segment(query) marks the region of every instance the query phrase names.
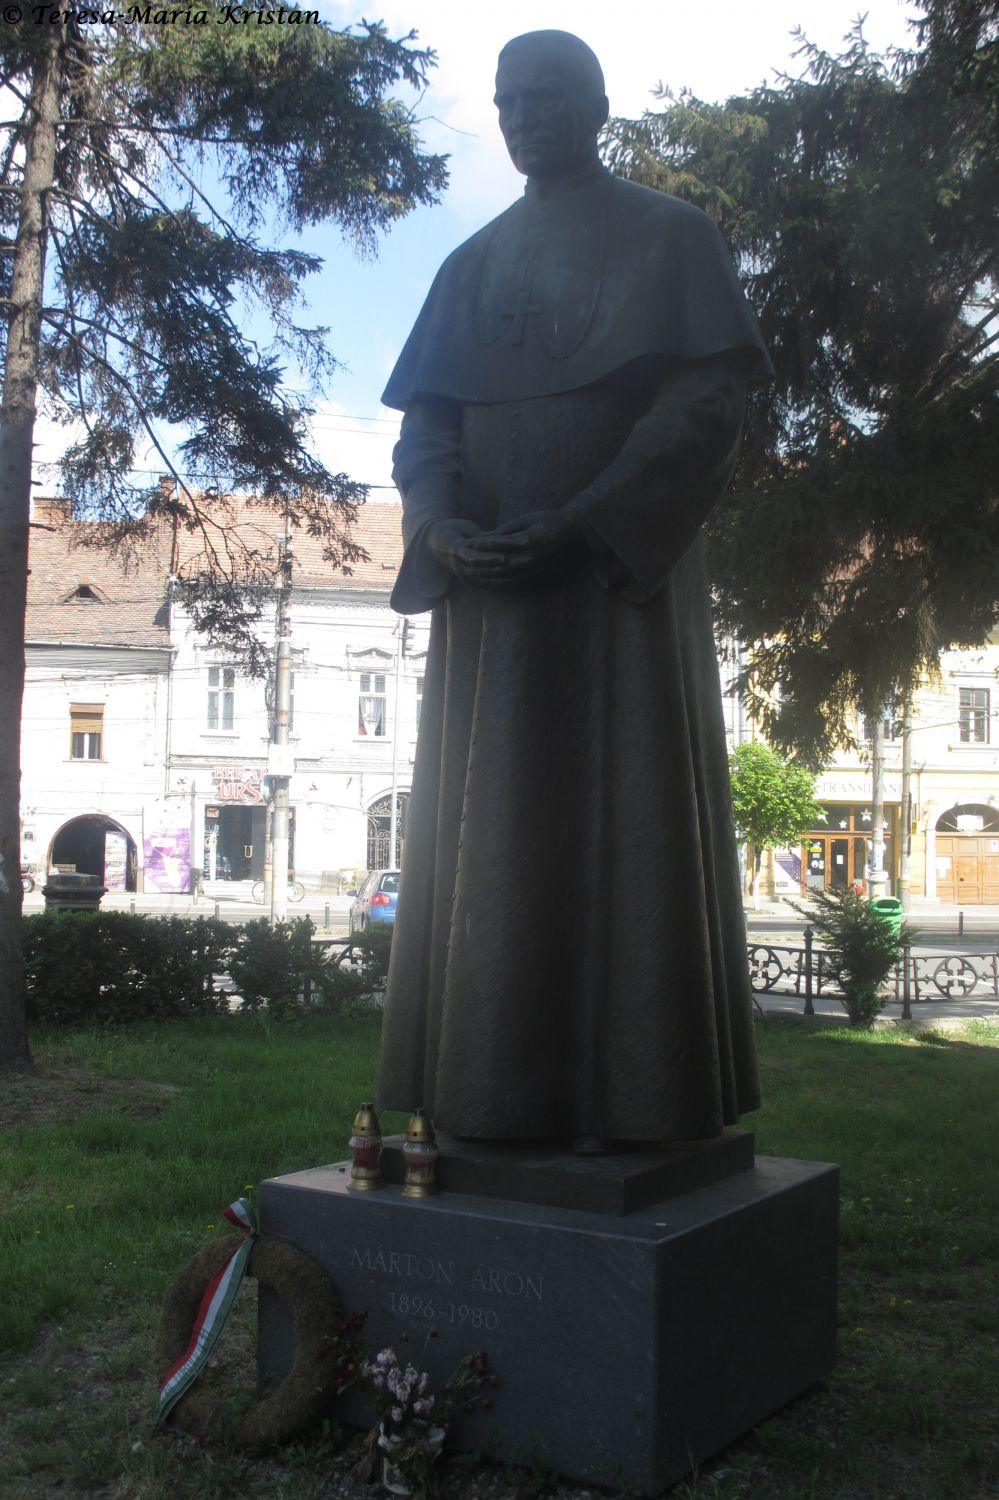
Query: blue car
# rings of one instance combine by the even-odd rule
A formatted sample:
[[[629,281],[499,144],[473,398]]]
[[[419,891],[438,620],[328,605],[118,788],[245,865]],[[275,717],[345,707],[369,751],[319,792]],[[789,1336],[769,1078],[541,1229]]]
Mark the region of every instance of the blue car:
[[[351,935],[362,930],[372,924],[394,924],[400,873],[397,869],[369,873],[354,899],[349,911],[349,931]]]

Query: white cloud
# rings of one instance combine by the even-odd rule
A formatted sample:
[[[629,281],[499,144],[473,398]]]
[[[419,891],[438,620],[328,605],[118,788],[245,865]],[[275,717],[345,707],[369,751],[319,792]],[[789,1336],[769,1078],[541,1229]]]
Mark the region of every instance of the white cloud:
[[[371,500],[396,499],[397,495],[391,480],[392,450],[398,436],[399,416],[381,407],[379,415],[369,419],[348,415],[343,405],[332,401],[314,402],[314,414],[310,421],[314,454],[334,473],[344,472],[353,480],[373,486]]]

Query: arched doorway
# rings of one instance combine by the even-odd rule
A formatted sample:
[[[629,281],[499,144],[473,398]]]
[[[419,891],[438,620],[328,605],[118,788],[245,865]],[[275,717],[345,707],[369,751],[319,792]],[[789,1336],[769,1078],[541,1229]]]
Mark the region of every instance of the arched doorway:
[[[999,904],[999,809],[990,804],[965,803],[953,805],[939,816],[936,822],[936,875],[937,893],[940,899],[959,904]]]
[[[390,857],[391,793],[376,800],[367,810],[367,867],[370,871],[400,867],[405,834],[406,811],[409,795],[408,791],[397,793],[396,848],[394,861]]]
[[[95,875],[109,889],[135,891],[136,885],[137,850],[134,840],[120,824],[105,815],[91,814],[73,818],[61,827],[54,837],[50,846],[48,864],[51,869]]]

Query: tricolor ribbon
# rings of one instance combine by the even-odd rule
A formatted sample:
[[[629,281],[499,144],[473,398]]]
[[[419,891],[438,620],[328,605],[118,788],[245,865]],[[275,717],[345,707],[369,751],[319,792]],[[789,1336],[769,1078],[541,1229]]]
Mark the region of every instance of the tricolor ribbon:
[[[245,1239],[212,1277],[201,1300],[188,1347],[182,1356],[161,1378],[156,1425],[162,1424],[176,1404],[202,1372],[223,1330],[245,1272],[257,1230],[255,1215],[248,1199],[242,1196],[224,1210],[223,1217],[245,1232]]]

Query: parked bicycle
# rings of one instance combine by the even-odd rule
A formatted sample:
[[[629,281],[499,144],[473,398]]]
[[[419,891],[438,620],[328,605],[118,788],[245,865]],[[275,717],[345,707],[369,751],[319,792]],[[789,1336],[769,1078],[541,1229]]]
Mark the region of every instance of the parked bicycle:
[[[270,900],[270,883],[260,880],[254,883],[252,887],[252,899],[259,904],[263,904]],[[303,900],[305,893],[305,888],[302,883],[293,879],[289,879],[287,887],[287,896],[289,901],[297,903]]]

